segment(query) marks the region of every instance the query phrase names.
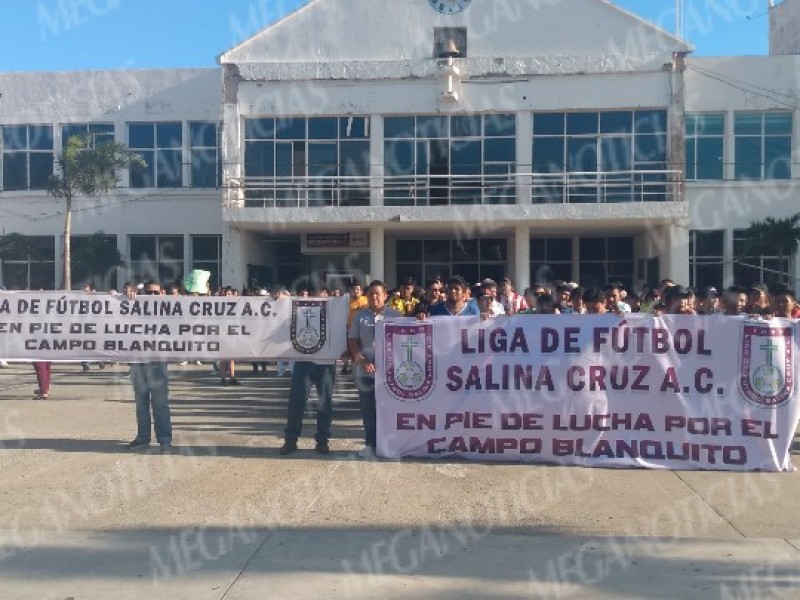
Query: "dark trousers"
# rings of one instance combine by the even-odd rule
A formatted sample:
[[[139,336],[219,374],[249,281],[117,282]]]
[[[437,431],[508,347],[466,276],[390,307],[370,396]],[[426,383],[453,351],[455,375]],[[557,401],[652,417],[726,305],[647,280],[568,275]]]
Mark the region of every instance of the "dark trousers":
[[[358,377],[356,380],[363,423],[365,434],[365,444],[374,449],[376,446],[377,425],[375,385],[375,379],[371,377]]]
[[[317,415],[317,428],[315,439],[318,443],[327,442],[330,437],[330,433],[332,418],[332,400],[335,377],[335,365],[319,364],[303,361],[295,363],[292,372],[292,377],[287,412],[287,425],[285,429],[285,440],[290,441],[296,441],[301,435],[305,410],[312,385],[316,387],[318,400]]]

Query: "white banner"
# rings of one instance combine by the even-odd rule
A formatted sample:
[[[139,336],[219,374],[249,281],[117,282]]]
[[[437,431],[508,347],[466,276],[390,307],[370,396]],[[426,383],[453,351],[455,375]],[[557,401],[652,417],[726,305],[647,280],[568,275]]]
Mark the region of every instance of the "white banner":
[[[246,360],[283,359],[333,363],[346,349],[347,298],[288,298],[275,301],[267,297],[224,297],[142,296],[132,299],[119,295],[52,292],[0,292],[0,359],[32,361],[103,361],[130,362],[239,359]]]
[[[376,338],[378,426],[378,455],[390,458],[408,456],[433,458],[464,457],[470,459],[516,461],[588,466],[667,468],[671,469],[794,470],[789,455],[798,421],[796,325],[786,320],[754,321],[728,317],[568,316],[525,315],[480,321],[470,318],[441,317],[422,322],[386,321],[379,324]]]

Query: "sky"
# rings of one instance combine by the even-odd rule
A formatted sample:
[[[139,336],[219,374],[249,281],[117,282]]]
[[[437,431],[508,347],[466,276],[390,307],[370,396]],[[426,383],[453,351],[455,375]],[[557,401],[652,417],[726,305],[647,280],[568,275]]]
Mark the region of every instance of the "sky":
[[[0,0],[0,19],[5,23],[0,41],[0,72],[86,70],[135,68],[214,67],[217,56],[303,4],[308,0]],[[685,0],[685,36],[694,47],[696,56],[768,54],[768,27],[767,0]],[[675,28],[674,0],[614,0],[616,4],[673,32]],[[367,2],[387,0],[361,0]]]

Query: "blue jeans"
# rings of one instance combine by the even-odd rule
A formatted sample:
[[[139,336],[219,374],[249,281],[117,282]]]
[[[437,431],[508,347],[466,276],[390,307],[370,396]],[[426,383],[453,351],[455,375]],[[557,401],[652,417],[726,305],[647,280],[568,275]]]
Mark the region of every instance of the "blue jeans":
[[[150,363],[131,364],[131,378],[133,386],[136,404],[137,428],[136,440],[148,442],[151,440],[151,408],[156,438],[158,444],[171,444],[172,438],[171,414],[168,397],[168,369],[166,363],[154,362]]]
[[[297,441],[301,434],[303,423],[303,417],[312,385],[316,387],[318,400],[317,415],[317,431],[315,437],[316,443],[326,443],[330,437],[332,417],[332,400],[335,377],[335,365],[319,364],[303,361],[298,361],[293,365],[291,384],[287,409],[287,425],[285,429],[285,441]]]
[[[355,380],[358,391],[359,401],[365,434],[365,444],[374,449],[376,446],[377,426],[376,421],[376,406],[375,383],[374,377],[359,377]]]

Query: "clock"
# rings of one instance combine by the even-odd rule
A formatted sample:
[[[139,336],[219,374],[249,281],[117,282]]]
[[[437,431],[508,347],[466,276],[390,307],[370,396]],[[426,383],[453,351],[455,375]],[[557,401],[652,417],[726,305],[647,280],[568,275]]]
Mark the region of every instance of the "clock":
[[[453,15],[461,12],[469,6],[472,0],[428,0],[429,4],[437,11],[442,14],[449,15]]]

